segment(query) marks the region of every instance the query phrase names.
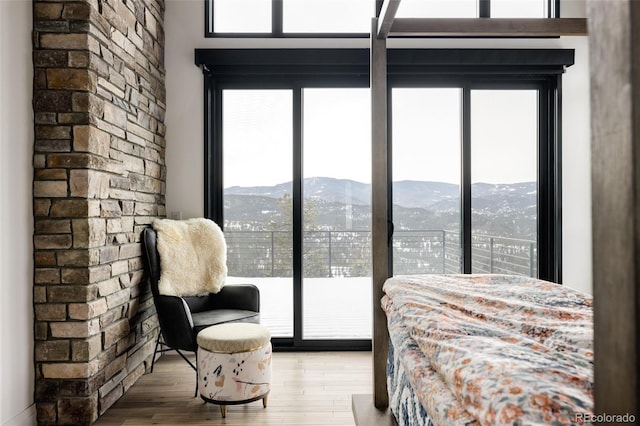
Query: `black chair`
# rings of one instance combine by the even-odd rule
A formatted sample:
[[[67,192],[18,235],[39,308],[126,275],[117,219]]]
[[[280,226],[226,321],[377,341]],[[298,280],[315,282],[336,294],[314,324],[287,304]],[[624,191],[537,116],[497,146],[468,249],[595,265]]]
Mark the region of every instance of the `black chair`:
[[[180,297],[163,295],[159,294],[158,287],[161,271],[160,257],[157,248],[156,241],[157,235],[155,230],[151,228],[145,228],[142,232],[143,249],[147,273],[160,325],[161,331],[158,336],[152,362],[151,373],[158,352],[174,350],[196,371],[196,397],[198,392],[197,381],[197,345],[196,336],[202,330],[212,325],[230,322],[248,322],[259,323],[260,297],[258,288],[252,284],[225,285],[219,293],[198,297]],[[181,351],[195,352],[196,356],[196,364],[192,363]]]

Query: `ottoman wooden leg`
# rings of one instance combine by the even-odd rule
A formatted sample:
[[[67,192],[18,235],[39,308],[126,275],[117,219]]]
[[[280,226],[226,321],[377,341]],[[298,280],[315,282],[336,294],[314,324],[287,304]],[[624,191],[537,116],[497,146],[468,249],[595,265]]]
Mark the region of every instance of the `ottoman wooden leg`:
[[[226,418],[227,408],[227,406],[225,405],[220,405],[220,407],[222,418]]]
[[[265,396],[263,399],[263,408],[266,408],[268,403],[268,396]]]

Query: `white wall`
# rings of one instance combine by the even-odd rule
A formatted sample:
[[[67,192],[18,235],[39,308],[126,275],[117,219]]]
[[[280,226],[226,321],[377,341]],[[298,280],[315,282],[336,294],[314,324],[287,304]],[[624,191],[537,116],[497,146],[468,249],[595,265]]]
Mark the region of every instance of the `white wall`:
[[[181,211],[184,217],[202,216],[204,212],[203,201],[203,80],[201,70],[194,65],[194,48],[290,47],[368,47],[368,40],[306,40],[204,39],[203,3],[199,0],[167,0],[165,20],[166,43],[167,129],[166,161],[167,165],[167,212]],[[389,47],[420,47],[441,48],[480,47],[489,48],[576,48],[576,64],[570,68],[564,77],[563,108],[564,129],[563,134],[563,229],[564,283],[570,286],[591,293],[591,222],[588,43],[586,37],[567,37],[560,39],[516,40],[465,40],[423,39],[389,40]],[[570,14],[565,16],[578,17],[584,16],[584,2],[572,0]]]
[[[0,300],[0,421],[1,425],[35,425],[33,355],[33,307],[32,302],[33,280],[33,265],[32,236],[33,230],[32,207],[32,190],[33,120],[31,103],[32,95],[32,66],[31,53],[32,5],[30,0],[0,0],[0,236],[0,286],[2,293]]]
[[[589,59],[588,44],[586,38],[566,38],[568,46],[575,46],[576,64],[570,68],[563,80],[563,174],[562,178],[563,204],[563,280],[566,285],[591,294],[593,293],[592,282],[591,174],[591,163],[590,102],[589,89],[590,79],[588,63]]]

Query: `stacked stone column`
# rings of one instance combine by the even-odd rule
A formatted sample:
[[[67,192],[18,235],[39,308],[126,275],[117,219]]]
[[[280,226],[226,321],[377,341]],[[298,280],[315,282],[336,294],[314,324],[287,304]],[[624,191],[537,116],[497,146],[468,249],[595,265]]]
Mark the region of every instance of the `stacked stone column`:
[[[33,38],[34,88],[33,96],[35,140],[34,153],[34,284],[36,405],[39,424],[91,424],[113,404],[149,367],[158,329],[153,303],[144,279],[139,232],[157,216],[164,216],[165,171],[164,160],[165,135],[164,39],[163,28],[164,0],[33,0],[34,28]]]

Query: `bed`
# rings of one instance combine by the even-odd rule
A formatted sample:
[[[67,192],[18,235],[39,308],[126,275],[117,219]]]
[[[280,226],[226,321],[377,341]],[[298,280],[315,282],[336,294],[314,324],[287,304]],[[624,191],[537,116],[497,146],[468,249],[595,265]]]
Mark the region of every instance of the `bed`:
[[[583,424],[593,412],[593,325],[591,296],[578,292],[566,287],[528,277],[507,275],[420,275],[389,278],[383,288],[382,308],[386,314],[390,338],[387,377],[390,407],[399,425]]]

